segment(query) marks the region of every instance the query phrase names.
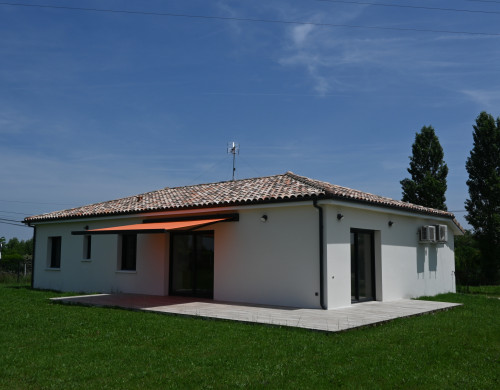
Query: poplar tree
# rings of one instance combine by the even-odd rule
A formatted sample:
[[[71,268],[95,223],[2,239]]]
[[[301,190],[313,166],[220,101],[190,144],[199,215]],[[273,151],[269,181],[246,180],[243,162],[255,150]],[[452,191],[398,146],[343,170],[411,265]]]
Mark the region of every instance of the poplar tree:
[[[444,153],[434,129],[432,126],[424,126],[419,133],[416,133],[414,142],[412,146],[412,156],[410,156],[410,167],[407,169],[412,178],[406,178],[400,182],[402,186],[403,194],[402,200],[419,205],[443,210],[447,209],[445,202],[445,193],[447,189],[447,180],[448,168],[444,160]]]
[[[494,283],[500,280],[500,117],[495,121],[492,115],[482,111],[475,121],[473,136],[474,144],[466,163],[466,168],[469,175],[467,182],[469,189],[469,197],[464,204],[468,213],[465,218],[473,228],[480,245],[481,257],[481,271],[483,283]]]

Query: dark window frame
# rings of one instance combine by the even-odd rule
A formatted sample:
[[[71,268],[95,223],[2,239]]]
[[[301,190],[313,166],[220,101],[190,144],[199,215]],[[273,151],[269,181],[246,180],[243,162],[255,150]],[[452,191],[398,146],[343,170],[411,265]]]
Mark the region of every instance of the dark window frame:
[[[349,233],[353,233],[356,235],[355,242],[355,256],[358,260],[358,249],[359,251],[357,234],[360,233],[369,234],[371,243],[370,245],[371,259],[370,257],[371,277],[371,286],[372,284],[371,293],[372,297],[364,298],[360,299],[359,292],[359,262],[360,261],[356,260],[355,265],[355,275],[356,273],[354,299],[351,299],[351,303],[358,303],[376,300],[376,281],[375,248],[375,230],[364,229],[356,228],[351,228]],[[352,257],[351,262],[352,264]]]
[[[92,237],[91,235],[90,235],[84,235],[83,238],[83,259],[86,260],[91,260]]]
[[[137,234],[121,234],[121,246],[120,271],[136,271],[137,265]]]
[[[61,265],[61,255],[62,241],[62,237],[60,236],[51,236],[53,237],[49,237],[50,253],[49,251],[49,268],[58,269],[60,269]]]

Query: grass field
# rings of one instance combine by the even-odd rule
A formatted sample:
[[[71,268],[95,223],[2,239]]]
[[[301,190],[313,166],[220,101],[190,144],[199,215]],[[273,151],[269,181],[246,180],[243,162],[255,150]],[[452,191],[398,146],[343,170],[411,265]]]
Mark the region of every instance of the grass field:
[[[48,298],[67,294],[32,290],[22,285],[0,284],[0,389],[195,389],[275,388],[280,389],[360,388],[373,389],[381,388],[432,389],[454,388],[469,389],[500,389],[500,299],[479,295],[447,294],[432,299],[451,302],[461,302],[463,306],[445,312],[398,320],[383,325],[333,334],[315,332],[302,329],[285,328],[112,309],[62,305],[49,302]]]

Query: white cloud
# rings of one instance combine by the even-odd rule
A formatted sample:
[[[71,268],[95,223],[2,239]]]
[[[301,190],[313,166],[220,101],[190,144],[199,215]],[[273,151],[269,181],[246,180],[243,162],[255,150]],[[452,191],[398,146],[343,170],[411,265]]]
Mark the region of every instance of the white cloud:
[[[340,36],[332,29],[319,28],[301,29],[295,27],[290,29],[286,37],[288,45],[281,51],[277,61],[282,66],[304,71],[307,75],[312,89],[322,96],[332,92],[380,90],[393,83],[399,87],[404,83],[430,86],[456,90],[459,84],[463,87],[463,80],[475,74],[468,70],[473,64],[444,51],[439,52],[440,47],[434,47],[433,51],[428,48],[433,39],[417,39],[413,36],[387,37],[364,37],[344,35]],[[461,92],[488,107],[498,106],[500,93],[495,91],[466,90]]]
[[[294,44],[298,47],[302,47],[305,43],[313,29],[314,29],[314,25],[297,25],[299,26],[294,26],[291,33]]]
[[[304,74],[310,88],[322,96],[333,92],[382,90],[392,86],[396,88],[408,90],[412,88],[425,86],[435,89],[459,91],[475,101],[490,108],[498,105],[500,93],[477,90],[460,91],[467,85],[467,80],[477,77],[477,58],[473,55],[464,56],[464,47],[457,51],[457,46],[472,45],[476,48],[486,45],[477,37],[463,37],[459,35],[436,36],[431,34],[398,33],[389,31],[321,27],[312,25],[287,26],[284,37],[285,42],[278,54],[277,61],[282,66]],[[306,16],[299,16],[299,10],[294,10],[283,16],[290,20],[305,20],[317,23],[344,25],[385,25],[392,20],[374,19],[372,13],[366,12],[366,7],[348,7],[334,12],[325,6],[324,11],[317,11]],[[493,51],[488,58],[481,61],[481,65],[492,73],[496,74],[497,55]]]
[[[235,7],[233,7],[229,4],[222,1],[218,1],[215,6],[218,10],[222,12],[223,16],[231,18],[238,18],[242,17]],[[235,21],[229,21],[227,23],[230,27],[232,33],[238,36],[238,35],[242,34],[243,30],[241,22]]]
[[[301,25],[299,26],[294,26],[289,32],[288,38],[290,45],[286,52],[278,61],[281,65],[305,69],[309,77],[312,82],[313,88],[319,95],[323,96],[331,90],[331,83],[324,74],[321,68],[328,64],[328,57],[317,48],[317,38],[318,33],[314,27],[310,25]]]
[[[461,90],[460,92],[467,96],[470,99],[479,105],[487,109],[497,109],[500,104],[500,91],[496,90],[492,91],[493,90],[475,89],[471,89],[467,90]]]

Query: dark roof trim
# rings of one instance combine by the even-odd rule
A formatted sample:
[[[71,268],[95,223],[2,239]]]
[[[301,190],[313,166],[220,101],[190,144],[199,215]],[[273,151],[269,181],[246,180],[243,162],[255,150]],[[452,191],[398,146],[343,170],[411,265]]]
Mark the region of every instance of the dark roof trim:
[[[72,231],[71,234],[74,235],[110,235],[115,234],[113,235],[122,234],[156,234],[165,233],[167,232],[163,229],[158,229],[138,230],[134,230],[130,229],[132,230],[110,231],[102,231],[98,232],[86,231]]]
[[[183,217],[153,218],[143,220],[142,222],[146,224],[148,223],[167,222],[178,222],[185,221],[202,220],[218,218],[225,218],[225,220],[219,222],[230,222],[239,221],[239,213],[223,214],[215,214],[211,213],[211,214],[200,215],[184,216]]]
[[[34,219],[31,217],[25,218],[24,223],[32,223],[83,219],[101,217],[122,216],[145,215],[149,213],[195,210],[201,210],[209,208],[222,208],[242,206],[252,205],[284,203],[308,201],[315,199],[326,199],[328,198],[322,195],[320,196],[306,196],[290,197],[279,199],[270,199],[248,200],[238,202],[216,203],[207,204],[192,206],[188,206],[172,208],[154,208],[143,210],[130,210],[117,212],[101,213],[96,213],[81,215],[58,217],[57,218],[53,217]]]
[[[71,235],[86,235],[119,234],[143,234],[166,233],[172,231],[194,231],[221,222],[228,222],[230,219],[219,216],[217,218],[207,219],[209,218],[182,220],[184,221],[149,221],[149,223],[126,225],[104,228],[92,229],[81,231],[72,231]],[[235,218],[230,221],[234,222]]]

